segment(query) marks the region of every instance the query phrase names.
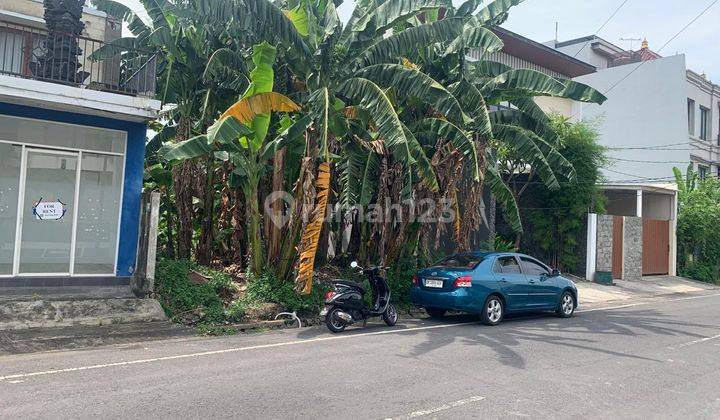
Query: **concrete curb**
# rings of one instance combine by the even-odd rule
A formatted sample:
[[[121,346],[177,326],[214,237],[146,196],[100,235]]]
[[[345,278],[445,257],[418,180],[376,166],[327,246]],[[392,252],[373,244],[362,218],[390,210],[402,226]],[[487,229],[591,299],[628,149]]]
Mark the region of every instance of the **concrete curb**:
[[[9,301],[0,306],[0,331],[36,328],[68,327],[75,326],[100,326],[114,324],[156,321],[166,321],[167,317],[159,303],[153,299],[120,298],[115,299],[57,300],[49,300]]]

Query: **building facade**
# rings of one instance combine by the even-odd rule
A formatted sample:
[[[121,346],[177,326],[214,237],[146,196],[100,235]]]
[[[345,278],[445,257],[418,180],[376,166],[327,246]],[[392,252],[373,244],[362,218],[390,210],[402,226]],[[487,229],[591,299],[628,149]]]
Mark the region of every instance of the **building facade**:
[[[717,170],[717,128],[711,128],[711,109],[719,109],[720,101],[713,97],[716,87],[706,79],[687,69],[684,55],[663,57],[651,50],[646,40],[638,51],[627,51],[597,36],[589,36],[564,42],[551,42],[547,45],[594,65],[598,71],[573,79],[594,87],[609,98],[602,106],[591,104],[573,104],[573,117],[594,123],[598,127],[600,143],[608,148],[609,163],[603,170],[605,181],[602,187],[607,198],[606,216],[591,215],[588,227],[587,264],[586,277],[591,280],[599,277],[632,279],[647,275],[676,275],[676,239],[677,189],[674,183],[673,167],[684,170],[690,163],[704,175]],[[704,122],[701,129],[697,115],[701,103]]]
[[[115,20],[86,6],[81,17],[85,27],[81,36],[73,37],[48,33],[43,16],[43,2],[39,0],[15,0],[0,4],[0,286],[41,286],[127,284],[136,268],[141,197],[147,122],[157,116],[161,104],[152,98],[155,80],[155,58],[152,52],[137,51],[96,60],[90,56],[108,41],[120,36],[120,27]],[[58,58],[57,46],[63,44],[66,52],[78,47],[76,71],[67,71],[75,65]]]
[[[673,166],[684,170],[690,163],[703,176],[720,174],[720,87],[696,72],[687,68],[684,55],[663,57],[650,49],[646,40],[638,51],[625,50],[597,36],[589,36],[563,42],[551,43],[557,49],[596,66],[598,72],[576,79],[604,92],[608,91],[608,102],[601,107],[590,105],[577,107],[575,114],[586,120],[596,119],[600,127],[602,142],[609,147],[613,166],[604,172],[609,182],[644,179],[651,182],[666,183],[673,178]]]

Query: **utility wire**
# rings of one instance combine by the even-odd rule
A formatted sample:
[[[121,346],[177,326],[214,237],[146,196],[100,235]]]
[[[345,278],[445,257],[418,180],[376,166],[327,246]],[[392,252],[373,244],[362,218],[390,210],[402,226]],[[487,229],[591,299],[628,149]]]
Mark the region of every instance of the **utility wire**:
[[[628,0],[624,0],[613,12],[610,16],[593,34],[597,36],[604,28],[617,14],[620,10],[622,8],[630,1]],[[585,42],[582,46],[573,56],[573,58],[577,58],[577,57],[584,49],[589,43],[590,42]]]
[[[673,41],[677,38],[694,23],[708,12],[711,8],[717,4],[720,0],[714,0],[678,32],[667,41],[657,52],[659,53]],[[608,89],[602,93],[606,95],[614,89],[620,84],[624,81],[628,79],[631,75],[641,67],[649,61],[642,61],[633,69],[626,75]],[[579,111],[573,114],[570,118],[571,119],[578,115],[577,114],[581,112],[587,104],[582,104]]]
[[[639,163],[662,164],[686,164],[691,162],[689,161],[662,161],[646,160],[642,160],[628,159],[611,157],[607,157],[607,159],[618,161],[626,162]]]
[[[701,12],[696,16],[677,33],[672,37],[659,49],[656,51],[659,53],[693,24],[709,11],[713,6],[717,4],[720,0],[714,0]],[[624,77],[617,82],[604,92],[605,95],[611,91],[621,83],[632,75],[636,71],[641,67],[649,61],[643,61],[631,71]]]
[[[656,150],[659,148],[667,148],[675,146],[680,146],[689,145],[694,142],[683,142],[681,143],[677,143],[658,145],[652,145],[632,147],[608,147],[608,149],[613,150]],[[685,150],[683,149],[667,149],[670,150]]]
[[[658,178],[646,177],[639,175],[627,173],[615,170],[608,168],[603,168],[607,171],[626,176],[634,177],[635,178],[649,181],[652,180],[661,180],[664,178]],[[674,179],[674,177],[671,178]],[[669,178],[671,177],[666,177]]]

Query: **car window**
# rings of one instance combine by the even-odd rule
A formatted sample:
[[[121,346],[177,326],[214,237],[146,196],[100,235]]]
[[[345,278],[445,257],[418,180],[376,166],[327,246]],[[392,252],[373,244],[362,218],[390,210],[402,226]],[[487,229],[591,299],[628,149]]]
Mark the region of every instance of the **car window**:
[[[507,256],[503,257],[499,257],[496,261],[494,269],[495,273],[510,274],[520,274],[521,272],[520,267],[517,262],[515,258],[511,256]]]
[[[482,262],[483,258],[478,256],[470,255],[453,255],[443,259],[434,265],[434,267],[443,268],[471,269],[475,268]]]
[[[550,273],[547,268],[542,265],[538,262],[532,259],[524,257],[521,257],[521,262],[523,271],[527,275],[543,275],[541,274],[549,275]]]

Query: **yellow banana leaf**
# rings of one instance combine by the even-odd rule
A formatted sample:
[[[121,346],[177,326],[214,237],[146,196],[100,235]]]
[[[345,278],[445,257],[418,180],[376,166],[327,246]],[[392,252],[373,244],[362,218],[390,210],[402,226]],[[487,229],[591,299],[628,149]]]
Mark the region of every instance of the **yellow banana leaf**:
[[[272,112],[296,112],[300,110],[300,106],[287,97],[277,92],[267,92],[263,93],[258,93],[238,101],[226,110],[221,117],[233,116],[243,123],[248,124],[252,121],[255,116],[262,114],[269,114]]]
[[[311,217],[302,234],[299,246],[300,252],[298,274],[296,281],[298,289],[303,294],[311,294],[313,281],[314,262],[320,236],[325,217],[329,193],[330,181],[330,166],[326,161],[319,164],[317,180],[316,178],[315,184],[317,195],[315,206],[312,212]]]
[[[419,67],[417,65],[406,58],[405,57],[401,57],[402,63],[404,66],[408,68],[417,70]]]

